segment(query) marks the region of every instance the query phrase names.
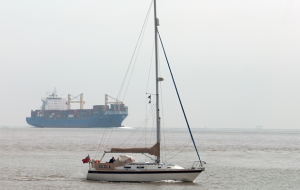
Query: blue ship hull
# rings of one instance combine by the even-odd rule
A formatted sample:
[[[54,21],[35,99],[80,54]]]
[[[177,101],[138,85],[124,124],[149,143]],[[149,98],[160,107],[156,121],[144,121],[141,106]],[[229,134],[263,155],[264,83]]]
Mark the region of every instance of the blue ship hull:
[[[124,120],[128,115],[129,114],[112,114],[110,115],[95,115],[89,118],[71,118],[51,119],[47,119],[43,117],[28,117],[26,118],[26,122],[30,125],[43,128],[43,127],[48,128],[95,128],[116,127],[121,127],[121,125]]]

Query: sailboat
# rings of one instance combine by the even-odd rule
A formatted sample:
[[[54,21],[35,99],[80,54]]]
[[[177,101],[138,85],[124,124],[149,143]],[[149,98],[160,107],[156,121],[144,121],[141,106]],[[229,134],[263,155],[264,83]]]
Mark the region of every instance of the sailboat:
[[[165,79],[159,76],[158,71],[158,36],[162,44],[162,42],[158,32],[159,21],[156,15],[156,0],[153,0],[154,12],[155,47],[156,82],[156,143],[152,147],[132,148],[112,148],[104,153],[101,159],[99,160],[92,159],[89,163],[89,169],[87,175],[87,180],[109,181],[114,182],[146,182],[166,180],[186,181],[191,182],[195,180],[201,172],[205,171],[205,169],[198,153],[187,119],[186,120],[189,131],[194,144],[195,149],[198,155],[199,161],[195,161],[191,168],[186,168],[173,164],[161,163],[161,126],[159,108],[159,83]],[[112,163],[106,162],[102,162],[104,155],[111,153],[139,153],[152,155],[156,158],[154,162],[137,162],[133,157],[126,155],[121,155]],[[170,71],[175,87],[185,118],[186,118],[173,76],[171,70]],[[170,68],[169,64],[168,62],[169,70]]]

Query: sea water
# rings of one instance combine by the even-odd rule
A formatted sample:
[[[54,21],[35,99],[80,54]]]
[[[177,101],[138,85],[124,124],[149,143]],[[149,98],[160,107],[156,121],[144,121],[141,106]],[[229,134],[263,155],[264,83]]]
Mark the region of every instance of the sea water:
[[[21,127],[0,127],[1,143],[1,163],[0,189],[112,189],[213,189],[300,189],[300,130],[273,130],[251,129],[192,129],[201,160],[205,161],[205,171],[200,174],[193,183],[187,182],[166,181],[142,183],[120,183],[91,181],[85,179],[89,165],[82,163],[82,159],[89,155],[92,158],[100,159],[104,150],[108,150],[112,147],[138,147],[151,146],[155,144],[156,135],[154,129],[127,128],[99,129],[95,128],[83,129],[72,129]],[[198,158],[187,129],[167,129],[162,132],[162,161],[190,168]],[[148,157],[138,154],[132,155],[139,161],[152,161]],[[106,154],[103,160],[107,161],[113,156],[118,158],[118,154]]]

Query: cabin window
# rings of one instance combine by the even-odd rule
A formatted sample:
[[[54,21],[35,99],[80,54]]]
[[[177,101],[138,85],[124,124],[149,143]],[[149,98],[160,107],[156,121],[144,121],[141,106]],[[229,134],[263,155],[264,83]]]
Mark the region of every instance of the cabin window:
[[[144,166],[139,166],[141,167],[138,166],[137,168],[144,168]]]
[[[124,169],[131,169],[130,165],[129,167],[124,167]]]
[[[157,167],[160,168],[162,167]]]
[[[168,169],[172,167],[167,167]]]

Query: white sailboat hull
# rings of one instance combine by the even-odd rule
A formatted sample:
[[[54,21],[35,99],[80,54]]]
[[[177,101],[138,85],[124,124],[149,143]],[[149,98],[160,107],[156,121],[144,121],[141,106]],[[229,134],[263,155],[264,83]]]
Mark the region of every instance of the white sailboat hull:
[[[190,182],[194,181],[197,177],[203,170],[192,170],[186,169],[184,170],[172,170],[160,171],[162,170],[154,171],[146,171],[148,170],[140,171],[115,171],[117,170],[111,171],[101,171],[89,170],[87,175],[87,179],[90,180],[104,181],[125,182],[149,182],[154,181],[169,180],[186,181]]]

